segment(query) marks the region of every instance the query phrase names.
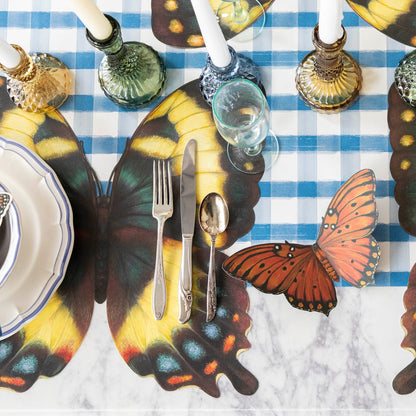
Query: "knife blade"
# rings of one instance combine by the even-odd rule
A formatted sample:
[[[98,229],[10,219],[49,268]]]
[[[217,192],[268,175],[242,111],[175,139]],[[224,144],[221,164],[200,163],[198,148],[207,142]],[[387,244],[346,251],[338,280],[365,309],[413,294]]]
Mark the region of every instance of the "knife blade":
[[[196,203],[195,180],[196,140],[190,140],[186,145],[183,156],[180,183],[180,204],[182,243],[182,255],[179,279],[178,291],[179,311],[178,322],[183,323],[188,321],[191,315],[192,297],[192,245],[195,223]]]

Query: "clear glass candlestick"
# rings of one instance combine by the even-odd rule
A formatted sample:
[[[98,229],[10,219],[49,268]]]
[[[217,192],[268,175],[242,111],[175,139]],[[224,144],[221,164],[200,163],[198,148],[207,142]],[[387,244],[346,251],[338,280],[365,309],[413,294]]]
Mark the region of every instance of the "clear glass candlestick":
[[[346,109],[353,104],[358,97],[362,82],[362,76],[360,67],[354,58],[343,50],[346,40],[346,32],[343,27],[343,36],[333,44],[326,44],[319,39],[319,28],[317,24],[313,32],[313,43],[316,49],[307,55],[300,63],[297,69],[296,78],[296,85],[300,96],[305,103],[313,109],[322,112],[338,112]]]
[[[239,33],[233,39],[234,41],[241,42],[251,41],[258,36],[262,32],[266,18],[266,13],[261,3],[257,0],[247,0],[243,1],[239,0],[223,0],[219,5],[216,12],[217,19],[224,33],[229,32],[230,28],[233,28],[233,31]],[[248,27],[251,20],[252,24]]]
[[[21,57],[19,65],[13,68],[7,68],[0,64],[0,69],[5,73],[7,80],[7,90],[11,99],[16,105],[24,110],[32,112],[46,112],[54,110],[60,107],[67,98],[70,90],[71,83],[70,74],[68,68],[57,58],[45,53],[37,53],[27,54],[19,45],[12,45],[19,53]]]
[[[236,53],[234,49],[229,46],[231,57],[231,62],[227,67],[221,68],[214,65],[208,54],[207,58],[207,62],[200,76],[200,89],[204,99],[210,106],[217,90],[220,86],[232,79],[239,78],[248,79],[257,85],[265,94],[265,90],[261,80],[261,75],[259,67],[249,58],[239,53]]]
[[[159,54],[152,47],[140,42],[123,42],[120,26],[116,20],[107,14],[106,16],[113,28],[113,32],[109,38],[104,40],[98,40],[94,38],[88,30],[86,30],[86,36],[89,42],[96,48],[106,53],[98,69],[98,76],[101,87],[108,98],[117,104],[125,108],[132,109],[136,109],[148,105],[162,93],[166,80],[166,68]]]

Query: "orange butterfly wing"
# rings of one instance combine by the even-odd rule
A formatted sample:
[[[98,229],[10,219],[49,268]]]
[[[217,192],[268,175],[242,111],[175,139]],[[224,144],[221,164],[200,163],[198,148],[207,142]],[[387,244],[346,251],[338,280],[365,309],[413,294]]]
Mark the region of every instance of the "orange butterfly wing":
[[[374,282],[374,274],[379,260],[380,250],[376,240],[370,235],[377,223],[377,213],[375,199],[375,191],[376,183],[374,174],[369,168],[358,172],[342,185],[332,200],[324,217],[317,240],[317,244],[330,264],[326,269],[330,274],[331,265],[336,274],[354,286],[361,287]]]
[[[322,312],[328,316],[330,311],[336,306],[337,302],[336,294],[334,284],[332,280],[327,273],[313,252],[311,247],[311,257],[301,269],[291,285],[285,293],[286,298],[292,306],[302,310]]]
[[[224,262],[223,269],[230,275],[246,281],[261,291],[268,293],[278,294],[286,291],[295,279],[298,272],[310,259],[314,255],[310,246],[306,246],[286,243],[282,244],[269,243],[249,247],[238,252],[231,256]]]
[[[337,303],[334,284],[317,258],[311,246],[287,243],[281,244],[265,244],[248,247],[234,254],[224,262],[223,267],[227,274],[245,280],[261,291],[268,293],[277,294],[285,292],[285,296],[294,307],[305,310],[322,312],[328,315],[330,310],[335,307]]]
[[[337,304],[336,294],[333,280],[343,279],[354,286],[361,287],[374,282],[374,274],[379,260],[380,250],[376,241],[370,234],[374,230],[377,220],[377,213],[375,201],[375,178],[372,170],[366,169],[358,172],[342,185],[333,198],[323,219],[317,241],[313,246],[309,246],[285,243],[281,244],[272,243],[253,246],[242,250],[229,257],[223,265],[224,270],[230,275],[246,281],[263,292],[276,294],[285,293],[286,299],[295,307],[303,310],[323,312],[327,315]]]

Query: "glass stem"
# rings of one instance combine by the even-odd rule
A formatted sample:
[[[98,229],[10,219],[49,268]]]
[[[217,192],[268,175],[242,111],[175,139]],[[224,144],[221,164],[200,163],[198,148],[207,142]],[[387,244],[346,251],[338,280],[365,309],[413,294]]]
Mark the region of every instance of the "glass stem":
[[[240,0],[237,0],[233,2],[233,11],[232,18],[234,22],[238,24],[242,24],[246,23],[249,17],[247,11],[243,9],[242,5]]]
[[[251,157],[256,156],[260,154],[262,150],[262,143],[246,148],[244,148],[244,152],[249,156]]]

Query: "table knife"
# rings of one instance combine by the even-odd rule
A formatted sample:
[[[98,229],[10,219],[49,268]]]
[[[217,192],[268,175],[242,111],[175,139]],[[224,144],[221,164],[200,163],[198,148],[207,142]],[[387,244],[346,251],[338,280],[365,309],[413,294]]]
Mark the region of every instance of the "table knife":
[[[187,144],[184,151],[180,181],[180,207],[181,221],[182,243],[182,255],[179,279],[178,293],[179,309],[179,314],[178,319],[180,323],[184,323],[188,321],[191,315],[192,297],[192,242],[195,224],[196,203],[195,178],[196,140],[190,140]]]

